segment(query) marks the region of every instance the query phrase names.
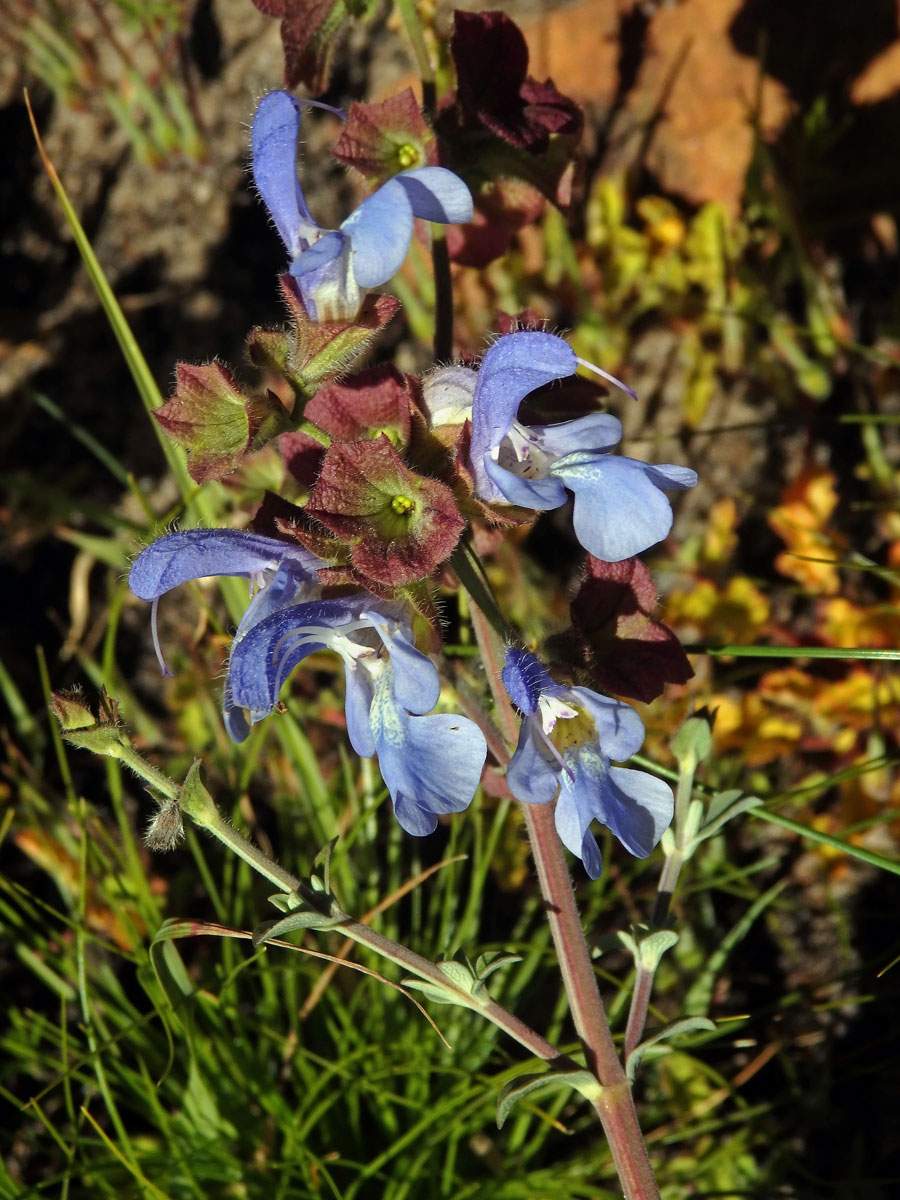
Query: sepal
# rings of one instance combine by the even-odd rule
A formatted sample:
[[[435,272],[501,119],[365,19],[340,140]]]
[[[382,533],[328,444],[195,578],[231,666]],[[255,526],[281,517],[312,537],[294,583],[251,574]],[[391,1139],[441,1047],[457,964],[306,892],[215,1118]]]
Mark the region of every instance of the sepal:
[[[345,0],[253,0],[255,7],[265,15],[281,19],[280,31],[284,57],[284,72],[286,87],[293,89],[302,83],[316,96],[328,90],[335,52],[341,43],[348,14]]]
[[[302,299],[297,280],[289,273],[279,276],[279,284],[289,313],[290,323],[287,329],[254,328],[247,339],[248,355],[255,366],[284,377],[294,391],[297,403],[304,405],[315,393],[320,384],[346,371],[353,359],[393,318],[401,305],[393,296],[384,295],[367,297],[354,321],[319,322],[312,320]],[[302,408],[294,413],[295,424],[302,413]]]
[[[63,738],[71,745],[90,750],[99,755],[116,759],[121,758],[123,751],[131,748],[130,739],[120,723],[117,701],[101,690],[98,714],[96,718],[87,706],[81,703],[79,693],[71,692],[51,693],[51,710],[59,722]]]
[[[657,603],[657,591],[649,572],[639,559],[626,559],[612,564],[589,555],[581,585],[571,607],[572,629],[548,640],[546,650],[556,661],[585,671],[592,685],[615,694],[648,702],[660,695],[668,683],[683,683],[692,677],[693,671],[677,636],[652,615]]]
[[[350,106],[347,122],[332,153],[345,165],[354,168],[369,182],[378,185],[403,171],[437,163],[435,136],[425,120],[412,90],[408,89],[379,103],[366,104],[354,103]]]
[[[188,471],[197,483],[220,478],[236,468],[243,454],[286,429],[289,416],[275,395],[267,391],[259,395],[249,395],[243,391],[232,372],[221,363],[213,362],[201,366],[180,362],[176,367],[176,387],[170,399],[152,414],[167,436],[188,451]]]
[[[361,577],[389,587],[400,586],[426,578],[451,555],[465,526],[450,489],[439,481],[419,476],[403,463],[388,438],[383,434],[374,439],[332,445],[325,454],[320,477],[311,493],[306,512],[350,547],[350,562]]]

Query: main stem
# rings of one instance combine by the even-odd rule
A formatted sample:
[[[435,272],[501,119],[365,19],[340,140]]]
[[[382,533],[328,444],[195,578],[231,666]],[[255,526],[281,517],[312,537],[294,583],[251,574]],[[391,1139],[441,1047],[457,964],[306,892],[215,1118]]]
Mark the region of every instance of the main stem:
[[[659,1200],[659,1193],[638,1122],[630,1086],[617,1053],[605,1015],[561,845],[550,806],[523,804],[526,825],[559,964],[573,1019],[590,1068],[603,1088],[595,1107],[606,1134],[626,1200]],[[470,596],[473,625],[504,734],[512,744],[518,739],[518,722],[501,681],[502,647],[498,636]]]

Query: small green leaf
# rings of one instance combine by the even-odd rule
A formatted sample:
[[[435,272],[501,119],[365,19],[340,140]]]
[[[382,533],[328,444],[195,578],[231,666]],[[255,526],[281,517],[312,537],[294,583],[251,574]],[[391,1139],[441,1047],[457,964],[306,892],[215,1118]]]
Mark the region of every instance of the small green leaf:
[[[655,972],[664,953],[679,942],[679,935],[671,930],[660,930],[650,933],[647,926],[633,927],[632,934],[621,931],[616,934],[617,938],[631,953],[637,965],[646,971]],[[647,936],[639,936],[646,932]]]
[[[486,980],[493,972],[506,966],[522,961],[522,956],[503,951],[484,953],[478,956],[475,966],[475,973],[479,981]]]
[[[760,806],[762,802],[759,797],[745,794],[739,789],[731,789],[714,796],[707,809],[706,819],[700,829],[697,838],[698,842],[713,836],[719,832],[728,821],[743,813]]]
[[[685,769],[692,770],[710,754],[712,747],[712,718],[702,711],[687,719],[673,738],[671,744],[672,752]]]
[[[287,916],[277,920],[264,922],[254,928],[252,941],[255,948],[274,938],[280,938],[299,929],[326,929],[341,925],[347,919],[346,914],[339,912],[325,913],[310,906],[292,910]]]
[[[448,988],[444,989],[441,984],[410,977],[402,980],[402,986],[409,989],[417,990],[433,1002],[446,1005],[453,1004],[460,1004],[465,1007],[464,1001]]]
[[[286,913],[290,913],[295,911],[302,905],[303,901],[301,897],[296,893],[279,893],[268,897],[270,903],[280,911]]]
[[[322,879],[323,891],[330,894],[331,888],[330,884],[331,870],[331,860],[333,852],[338,840],[338,836],[334,836],[319,852],[314,860],[314,865],[322,867]]]
[[[644,1055],[649,1048],[675,1036],[696,1031],[714,1032],[716,1027],[712,1021],[704,1017],[687,1017],[671,1023],[665,1026],[636,1047],[628,1057],[625,1064],[626,1075],[630,1081],[634,1080],[636,1071]]]
[[[466,964],[453,960],[447,960],[437,964],[440,971],[457,987],[473,996],[478,981],[472,969]]]
[[[496,1118],[498,1128],[502,1128],[512,1107],[522,1098],[532,1092],[544,1087],[560,1087],[573,1088],[592,1103],[598,1099],[602,1091],[602,1087],[594,1076],[587,1070],[563,1072],[550,1071],[539,1074],[522,1076],[506,1085],[498,1097]]]

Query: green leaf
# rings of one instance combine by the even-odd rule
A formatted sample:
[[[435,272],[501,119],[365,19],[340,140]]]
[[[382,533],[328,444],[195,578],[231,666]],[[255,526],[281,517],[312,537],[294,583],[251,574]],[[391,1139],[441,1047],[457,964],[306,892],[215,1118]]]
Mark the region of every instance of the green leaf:
[[[649,1038],[639,1044],[628,1057],[625,1064],[626,1074],[629,1080],[633,1082],[637,1068],[646,1051],[651,1047],[680,1034],[699,1031],[714,1032],[716,1027],[708,1018],[695,1016],[681,1019],[666,1025]]]
[[[600,1096],[602,1088],[596,1078],[587,1070],[560,1072],[551,1071],[539,1074],[522,1076],[506,1085],[498,1096],[496,1119],[498,1128],[502,1128],[513,1106],[525,1096],[539,1089],[549,1087],[573,1088],[591,1102],[595,1102]]]
[[[632,954],[636,963],[645,971],[655,972],[664,953],[678,943],[679,935],[671,930],[658,930],[641,938],[622,931],[617,934],[618,938]],[[646,930],[647,926],[640,926],[641,931]]]
[[[673,738],[671,744],[672,752],[681,764],[692,770],[709,756],[712,748],[712,718],[704,712],[700,712],[685,721]]]
[[[739,789],[731,789],[716,795],[709,804],[706,811],[706,818],[699,831],[695,841],[699,842],[717,834],[729,820],[762,804],[760,797],[745,794]]]
[[[475,973],[479,981],[484,981],[495,971],[502,968],[522,961],[522,956],[503,951],[484,953],[478,956],[475,966]]]
[[[272,938],[279,938],[298,929],[326,929],[341,925],[347,918],[345,913],[327,914],[312,908],[303,908],[292,912],[280,919],[261,923],[253,930],[252,943],[257,948]]]

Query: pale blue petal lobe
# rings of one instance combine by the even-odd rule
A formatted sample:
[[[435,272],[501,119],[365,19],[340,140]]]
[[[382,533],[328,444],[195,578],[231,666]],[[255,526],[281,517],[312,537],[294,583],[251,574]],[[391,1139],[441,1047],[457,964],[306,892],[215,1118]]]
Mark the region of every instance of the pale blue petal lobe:
[[[632,855],[643,858],[649,855],[672,820],[674,808],[673,792],[669,785],[655,776],[626,768],[612,767],[609,772],[609,785],[603,796],[603,815],[601,819]]]
[[[551,510],[563,504],[566,498],[564,485],[559,480],[552,477],[541,479],[530,479],[517,475],[501,466],[486,454],[483,459],[483,473],[496,490],[497,495],[487,492],[483,482],[476,490],[482,499],[489,501],[501,499],[509,503],[541,511]]]
[[[554,761],[549,761],[542,752],[540,741],[539,724],[536,718],[526,718],[521,725],[517,747],[507,768],[506,778],[510,791],[519,801],[535,804],[550,803],[556,795],[559,786],[560,766]]]
[[[575,495],[573,520],[576,536],[583,547],[600,560],[613,562],[634,556],[663,540],[669,533],[673,519],[671,505],[654,480],[646,464],[628,458],[590,453],[575,453],[558,460],[553,467],[554,473]]]
[[[550,426],[530,426],[529,431],[538,437],[543,450],[555,456],[563,456],[576,451],[606,451],[618,444],[622,436],[622,425],[616,417],[603,413],[593,413],[581,418]]]
[[[437,815],[461,811],[471,802],[479,782],[487,750],[484,736],[473,722],[454,714],[433,714],[429,716],[410,716],[396,701],[389,686],[378,685],[372,705],[371,718],[381,772],[393,800],[398,821],[406,831],[421,837],[435,829]]]
[[[627,760],[640,749],[645,737],[645,729],[641,717],[631,705],[602,695],[590,689],[582,687],[573,687],[568,695],[589,712],[594,721],[597,733],[597,741],[604,756],[617,761]]]
[[[404,172],[394,177],[394,181],[405,190],[414,216],[438,223],[467,223],[473,219],[473,204],[470,190],[457,175],[445,168],[439,167],[423,167]]]
[[[290,273],[299,279],[308,276],[313,272],[321,270],[327,267],[340,257],[346,240],[343,234],[337,231],[333,231],[325,234],[305,250],[293,261],[290,267]]]
[[[373,687],[368,675],[362,670],[352,668],[345,662],[345,712],[348,736],[353,749],[360,757],[371,758],[377,752],[370,721],[370,712],[373,696]]]
[[[361,288],[371,288],[383,284],[398,271],[408,252],[413,232],[413,214],[406,192],[396,179],[390,180],[360,204],[340,226],[341,232],[351,238],[353,259],[352,266],[354,277]]]

